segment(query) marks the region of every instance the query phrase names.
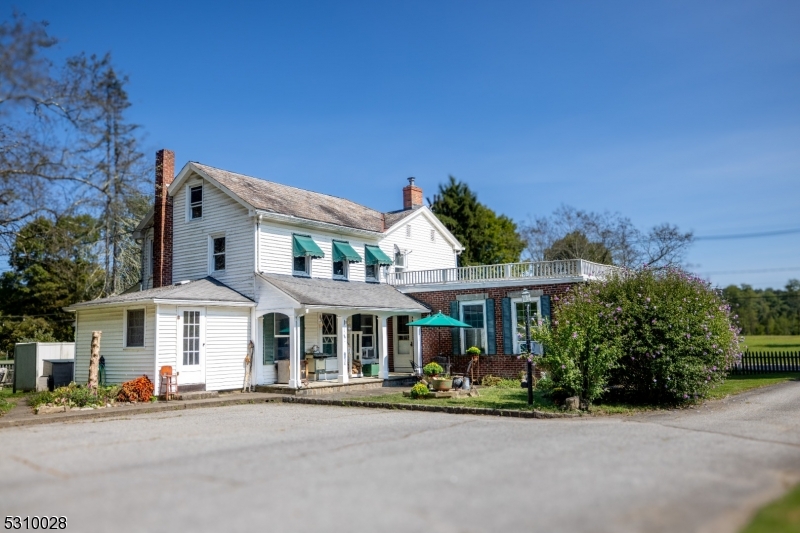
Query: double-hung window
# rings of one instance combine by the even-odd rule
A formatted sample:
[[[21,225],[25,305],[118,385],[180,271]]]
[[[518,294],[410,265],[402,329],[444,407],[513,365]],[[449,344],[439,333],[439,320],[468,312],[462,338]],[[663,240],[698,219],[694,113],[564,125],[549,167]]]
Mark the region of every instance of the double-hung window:
[[[202,218],[203,210],[203,188],[201,184],[200,186],[190,187],[189,200],[190,200],[189,209],[189,219],[197,219]]]
[[[407,268],[407,253],[405,253],[396,246],[395,245],[394,262],[395,268],[395,272],[404,272]]]
[[[131,309],[126,311],[126,347],[144,347],[145,313],[145,309]]]
[[[276,313],[274,321],[274,336],[275,350],[274,352],[276,360],[288,360],[290,357],[290,319],[287,315]]]
[[[324,253],[311,237],[307,235],[303,235],[293,234],[292,238],[293,254],[293,274],[300,276],[311,276],[311,263],[313,258],[324,258]]]
[[[349,277],[349,267],[350,263],[362,262],[362,259],[348,242],[334,240],[332,243],[333,275],[334,279],[340,279],[347,280]]]
[[[485,318],[486,314],[485,301],[481,300],[477,301],[467,301],[461,302],[461,311],[462,321],[471,327],[462,329],[462,344],[465,350],[471,347],[478,347],[482,353],[486,353],[486,329]]]
[[[212,247],[212,261],[213,271],[221,271],[226,269],[226,238],[222,236],[220,237],[212,237],[211,241]]]
[[[392,261],[378,246],[372,245],[365,245],[365,277],[367,281],[375,282],[380,281],[380,267],[391,265]]]

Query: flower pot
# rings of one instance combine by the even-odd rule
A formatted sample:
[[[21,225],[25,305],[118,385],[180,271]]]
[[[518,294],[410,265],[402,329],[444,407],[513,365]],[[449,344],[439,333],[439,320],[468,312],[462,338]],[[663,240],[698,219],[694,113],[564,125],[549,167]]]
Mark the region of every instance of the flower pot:
[[[432,384],[433,390],[442,392],[443,391],[448,391],[452,388],[453,384],[453,380],[450,378],[434,378]]]

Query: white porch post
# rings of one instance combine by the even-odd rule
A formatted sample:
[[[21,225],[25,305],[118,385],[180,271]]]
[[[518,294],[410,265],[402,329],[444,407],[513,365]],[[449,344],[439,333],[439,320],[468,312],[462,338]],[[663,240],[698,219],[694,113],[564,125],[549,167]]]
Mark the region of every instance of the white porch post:
[[[300,368],[301,360],[300,355],[301,351],[300,342],[300,319],[293,312],[288,315],[290,318],[290,372],[289,387],[299,389],[302,384],[300,376]]]
[[[382,379],[388,379],[389,375],[388,346],[388,324],[389,316],[383,315],[378,315],[379,323],[379,353],[380,357],[379,362],[379,374]]]
[[[342,315],[336,314],[337,325],[337,347],[338,383],[348,383],[350,378],[351,368],[348,356],[348,338],[347,321],[348,315]]]
[[[413,340],[413,351],[415,363],[421,373],[423,359],[422,358],[423,347],[422,340],[421,327],[412,326]]]

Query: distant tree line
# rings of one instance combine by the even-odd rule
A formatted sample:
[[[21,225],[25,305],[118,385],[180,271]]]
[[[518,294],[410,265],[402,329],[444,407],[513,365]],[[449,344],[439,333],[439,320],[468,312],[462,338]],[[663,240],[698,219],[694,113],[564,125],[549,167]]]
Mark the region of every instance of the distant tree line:
[[[130,104],[126,90],[128,79],[114,68],[110,55],[99,56],[82,53],[57,63],[51,57],[59,40],[48,34],[46,22],[34,22],[16,13],[0,25],[0,255],[8,258],[10,269],[0,276],[0,351],[11,351],[14,343],[23,340],[72,340],[72,316],[61,307],[90,298],[121,292],[139,280],[138,249],[130,233],[149,208],[147,181],[150,171],[140,147],[139,127],[124,119]]]
[[[751,286],[744,284],[740,286],[731,285],[723,289],[724,298],[731,304],[744,335],[800,335],[800,280],[792,279],[787,284],[784,290],[771,288],[763,289],[755,289]]]

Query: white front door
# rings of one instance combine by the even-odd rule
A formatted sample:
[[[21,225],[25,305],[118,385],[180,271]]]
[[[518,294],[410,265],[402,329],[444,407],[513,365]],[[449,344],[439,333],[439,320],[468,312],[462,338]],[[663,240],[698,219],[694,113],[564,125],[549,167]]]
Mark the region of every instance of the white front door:
[[[179,373],[178,380],[179,386],[205,383],[205,310],[201,308],[178,308],[178,325],[179,347],[177,369]]]

